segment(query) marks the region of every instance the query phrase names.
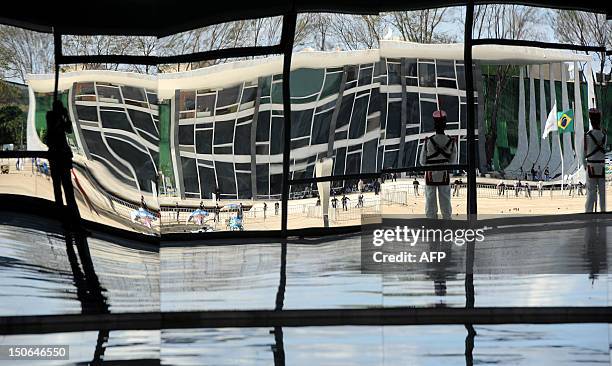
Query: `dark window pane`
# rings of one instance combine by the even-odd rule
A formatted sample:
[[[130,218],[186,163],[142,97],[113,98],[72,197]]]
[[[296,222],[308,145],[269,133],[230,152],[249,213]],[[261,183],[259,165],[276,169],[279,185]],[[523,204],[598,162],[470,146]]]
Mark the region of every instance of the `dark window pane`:
[[[214,143],[215,145],[232,142],[234,138],[234,120],[229,121],[215,122],[214,133]]]
[[[385,152],[384,154],[384,158],[383,169],[393,168],[397,168],[397,163],[398,151],[392,151],[390,152]]]
[[[340,148],[336,150],[336,153],[334,157],[334,160],[333,175],[343,175],[344,173],[345,164],[346,152],[346,148]]]
[[[273,117],[271,127],[270,150],[270,154],[273,155],[282,153],[283,139],[283,130],[284,118],[280,117]]]
[[[344,126],[348,124],[350,120],[351,113],[353,105],[354,95],[352,92],[351,94],[343,96],[336,124],[336,128]]]
[[[389,103],[388,110],[388,115],[386,131],[386,138],[395,138],[400,137],[401,127],[401,102],[393,102]]]
[[[270,139],[269,135],[270,131],[270,111],[259,112],[258,116],[256,136],[256,142],[266,142]]]
[[[422,87],[436,87],[436,82],[435,65],[426,63],[419,63],[419,85]]]
[[[354,139],[362,136],[365,132],[365,125],[368,102],[368,97],[362,97],[355,100],[351,122],[349,129],[349,138]]]
[[[311,129],[311,124],[313,112],[313,108],[301,111],[291,111],[291,138],[301,137],[310,135]]]
[[[113,128],[122,130],[130,132],[133,132],[132,128],[126,116],[125,112],[110,112],[101,110],[100,115],[103,128]]]
[[[385,70],[386,62],[386,61],[382,60],[384,61],[379,61],[375,63],[374,71],[374,75],[376,76],[385,75],[386,73],[386,68]]]
[[[179,125],[179,144],[184,145],[193,145],[194,143],[194,126],[192,125]]]
[[[217,108],[225,107],[229,105],[236,104],[238,101],[240,89],[240,86],[236,86],[217,91],[218,93]]]
[[[214,147],[214,153],[218,155],[230,155],[233,153],[232,148],[231,146],[226,146],[222,147]]]
[[[133,177],[131,171],[121,162],[116,159],[110,152],[102,139],[102,135],[98,132],[84,129],[82,131],[85,142],[91,154],[96,155],[92,157],[97,161],[98,161],[104,164],[116,178],[130,185],[135,187],[135,181],[124,177],[124,175],[131,178]]]
[[[184,91],[180,91],[179,98],[179,111],[183,111],[194,110],[195,108],[195,91],[188,91],[182,90]]]
[[[251,141],[250,142],[251,136],[251,123],[242,125],[236,127],[236,134],[234,142],[234,153],[237,155],[250,155]]]
[[[157,94],[153,93],[147,93],[148,100],[149,104],[158,104],[158,101]]]
[[[358,68],[358,66],[356,65],[351,65],[347,66],[347,72],[346,70],[347,76],[346,80],[348,84],[349,82],[357,80]]]
[[[331,119],[334,110],[330,110],[330,111],[315,115],[313,124],[312,135],[311,140],[313,145],[327,143],[329,138]]]
[[[437,77],[454,78],[455,78],[455,74],[454,61],[450,61],[438,60],[436,61],[437,67]]]
[[[464,66],[462,65],[458,65],[456,66],[457,72],[457,80],[458,88],[461,90],[465,90],[465,83]]]
[[[269,155],[269,145],[267,144],[265,145],[256,145],[256,155]]]
[[[382,93],[379,95],[381,106],[380,110],[381,114],[381,129],[385,129],[386,128],[387,120],[387,95],[386,93]]]
[[[417,76],[417,64],[416,60],[412,59],[408,59],[410,60],[406,60],[406,72],[404,76],[418,77]]]
[[[355,154],[350,154],[347,156],[346,163],[346,169],[345,174],[356,174],[360,172],[361,154],[359,153],[353,153]]]
[[[270,175],[270,195],[277,195],[281,194],[282,184],[282,174],[273,174],[275,175]]]
[[[212,154],[212,139],[213,135],[212,130],[197,130],[196,133],[196,152],[200,154]]]
[[[215,100],[216,96],[215,94],[211,94],[209,95],[202,95],[197,97],[197,112],[202,114],[202,116],[213,115],[214,113]]]
[[[217,180],[219,184],[220,194],[236,195],[236,188],[235,181],[233,163],[218,162],[218,160],[215,164],[215,168],[217,175]]]
[[[422,101],[421,104],[421,110],[422,132],[430,132],[434,131],[433,116],[433,112],[437,110],[437,104],[432,102],[428,102]]]
[[[135,127],[140,129],[156,137],[159,137],[158,133],[153,122],[153,118],[152,118],[151,114],[129,108],[127,108],[131,120]]]
[[[119,89],[120,88],[112,87],[107,87],[98,85],[97,88],[98,97],[101,98],[107,98],[114,99],[119,103],[123,103]]]
[[[238,198],[241,199],[247,199],[251,198],[252,194],[251,187],[251,174],[237,173],[236,176],[237,176],[238,190]]]
[[[121,87],[124,98],[140,101],[147,101],[144,89],[125,85]]]
[[[409,141],[405,143],[404,159],[403,166],[404,167],[410,167],[415,166],[416,160],[416,153],[418,144],[417,141]]]
[[[348,135],[348,132],[346,131],[343,131],[335,133],[334,137],[334,141],[338,141],[346,139]]]
[[[457,96],[453,96],[443,95],[439,94],[438,98],[439,98],[440,109],[445,110],[447,114],[447,118],[448,122],[459,122],[459,99]]]
[[[309,139],[307,138],[302,138],[302,139],[291,141],[291,149],[297,149],[302,147],[309,146]]]
[[[454,80],[438,79],[438,87],[443,88],[449,88],[456,89],[457,87],[456,83]]]
[[[184,188],[186,192],[199,192],[199,185],[195,159],[181,157],[183,180]]]
[[[156,181],[156,168],[154,163],[149,155],[144,153],[138,149],[131,143],[125,142],[125,141],[107,137],[107,141],[111,149],[112,149],[120,156],[130,164],[134,170],[141,190],[147,192],[152,192],[152,187],[151,182]]]
[[[377,145],[377,140],[376,139],[365,142],[363,146],[363,151],[362,162],[361,173],[372,173],[376,171],[376,165]]]
[[[215,179],[214,170],[210,168],[199,166],[199,173],[201,186],[202,198],[211,199],[216,187],[216,183]]]
[[[359,75],[359,80],[358,84],[359,86],[371,84],[372,82],[372,73],[373,69],[372,68],[368,68],[366,69],[361,69]]]
[[[242,99],[241,100],[241,104],[246,104],[244,103],[253,102],[255,99],[257,90],[256,86],[251,88],[245,88],[243,91]]]
[[[256,167],[257,194],[267,196],[269,195],[269,164],[257,164]]]
[[[419,102],[419,97],[418,93],[412,93],[408,92],[406,96],[407,100],[407,123],[412,124],[416,124],[420,123]]]
[[[98,121],[97,108],[94,106],[90,106],[76,105],[76,108],[78,119],[82,120],[91,121]]]
[[[401,64],[389,63],[387,64],[388,74],[388,85],[396,85],[401,84],[401,79],[400,75],[401,68]]]

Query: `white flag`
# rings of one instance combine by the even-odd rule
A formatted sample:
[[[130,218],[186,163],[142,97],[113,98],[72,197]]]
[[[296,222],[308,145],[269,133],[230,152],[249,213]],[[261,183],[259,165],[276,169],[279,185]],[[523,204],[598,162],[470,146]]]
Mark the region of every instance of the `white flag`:
[[[545,126],[542,137],[542,139],[546,139],[548,135],[551,131],[556,131],[558,130],[557,123],[557,108],[556,103],[555,103],[547,118]]]

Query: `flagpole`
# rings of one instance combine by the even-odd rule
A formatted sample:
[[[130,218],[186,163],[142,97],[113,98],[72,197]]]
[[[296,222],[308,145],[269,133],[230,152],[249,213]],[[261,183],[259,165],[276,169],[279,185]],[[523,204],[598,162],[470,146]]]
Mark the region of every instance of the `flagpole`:
[[[562,149],[560,147],[561,163],[562,171],[561,190],[561,194],[563,198],[564,190],[564,178],[565,180],[564,171],[564,162]],[[562,135],[558,133],[559,137],[560,136]],[[558,140],[561,142],[561,139]]]

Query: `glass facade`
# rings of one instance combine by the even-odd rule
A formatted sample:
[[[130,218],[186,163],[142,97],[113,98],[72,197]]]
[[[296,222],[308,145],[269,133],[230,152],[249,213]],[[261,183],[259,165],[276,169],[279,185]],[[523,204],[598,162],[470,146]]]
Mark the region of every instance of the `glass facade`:
[[[162,74],[147,88],[136,74],[107,72],[82,76],[62,90],[75,122],[74,146],[81,155],[104,166],[113,178],[128,188],[130,198],[140,193],[160,192],[183,199],[212,199],[215,193],[223,200],[280,199],[283,173],[283,131],[284,127],[282,63],[278,57],[234,62],[193,71]],[[424,138],[433,133],[432,113],[438,109],[445,109],[448,116],[447,133],[458,138],[458,164],[466,164],[466,115],[464,69],[463,61],[443,59],[364,57],[362,51],[353,51],[330,62],[326,57],[335,53],[296,54],[301,63],[291,71],[290,99],[291,105],[290,180],[313,178],[315,162],[322,158],[333,158],[332,176],[382,172],[383,170],[416,167]],[[313,184],[293,184],[290,193],[297,197],[315,188]],[[346,182],[340,179],[333,181],[333,187],[342,187]],[[37,101],[37,109],[44,106]]]
[[[132,86],[101,82],[82,82],[74,84],[71,91],[72,99],[71,105],[84,153],[88,159],[96,161],[105,166],[110,174],[116,179],[139,191],[152,193],[156,188],[157,176],[159,157],[159,144],[160,140],[157,98],[155,91]]]
[[[301,68],[291,71],[291,140],[290,167],[291,179],[313,178],[315,161],[326,156],[334,159],[333,176],[379,172],[384,169],[413,167],[418,165],[418,154],[425,137],[433,133],[432,113],[438,109],[446,109],[448,116],[447,133],[458,137],[458,163],[466,164],[466,114],[463,75],[464,63],[453,60],[390,59],[382,58],[378,62],[322,68]],[[193,198],[211,198],[217,188],[224,199],[245,199],[252,198],[279,199],[281,191],[284,112],[282,102],[282,74],[275,74],[217,89],[192,89],[176,91],[174,102],[177,106],[178,138],[184,195]],[[305,188],[297,184],[292,192]]]

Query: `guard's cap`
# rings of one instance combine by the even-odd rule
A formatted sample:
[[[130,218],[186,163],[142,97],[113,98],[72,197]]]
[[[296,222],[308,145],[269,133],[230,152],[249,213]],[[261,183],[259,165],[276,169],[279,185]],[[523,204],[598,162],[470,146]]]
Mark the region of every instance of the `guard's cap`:
[[[599,109],[595,108],[591,108],[590,110],[589,108],[589,117],[600,117],[601,115],[601,111]]]
[[[435,121],[440,120],[445,121],[447,117],[447,115],[445,111],[443,110],[437,110],[433,112],[433,118]]]

